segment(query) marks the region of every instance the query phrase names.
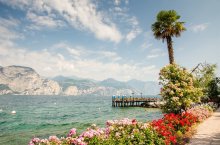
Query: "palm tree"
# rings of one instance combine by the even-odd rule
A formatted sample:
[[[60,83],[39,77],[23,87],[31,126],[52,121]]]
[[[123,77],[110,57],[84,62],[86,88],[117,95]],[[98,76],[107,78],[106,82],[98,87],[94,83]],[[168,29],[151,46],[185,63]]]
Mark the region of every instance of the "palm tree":
[[[156,39],[162,39],[162,41],[166,40],[167,41],[167,45],[169,57],[169,61],[171,65],[172,64],[174,63],[174,55],[172,43],[172,37],[178,37],[182,34],[180,33],[186,30],[186,29],[183,24],[185,23],[183,22],[179,22],[178,20],[180,17],[175,10],[173,10],[163,11],[165,10],[161,11],[157,14],[157,18],[155,23],[153,24],[152,25],[152,30],[154,35]]]

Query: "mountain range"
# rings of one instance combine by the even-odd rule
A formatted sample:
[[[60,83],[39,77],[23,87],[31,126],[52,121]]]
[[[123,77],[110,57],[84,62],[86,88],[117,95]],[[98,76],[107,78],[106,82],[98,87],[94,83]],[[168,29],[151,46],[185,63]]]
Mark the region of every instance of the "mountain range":
[[[150,81],[130,80],[126,82],[118,81],[112,78],[109,78],[102,81],[98,81],[89,79],[85,79],[77,77],[72,76],[74,77],[57,76],[53,78],[46,78],[39,75],[33,68],[22,66],[17,66],[13,65],[15,66],[0,67],[0,95],[10,94],[25,95],[70,95],[74,96],[85,95],[101,95],[105,96],[120,95],[130,95],[133,93],[137,95],[143,94],[144,95],[155,95],[159,94],[160,87],[157,82]]]

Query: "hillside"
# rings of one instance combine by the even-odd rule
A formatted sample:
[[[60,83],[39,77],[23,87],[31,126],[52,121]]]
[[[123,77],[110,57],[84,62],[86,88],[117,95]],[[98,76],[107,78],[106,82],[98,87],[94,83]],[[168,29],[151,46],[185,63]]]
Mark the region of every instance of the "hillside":
[[[159,86],[157,82],[147,82],[136,80],[131,80],[126,82],[118,81],[112,78],[107,79],[102,81],[97,81],[89,79],[85,79],[77,77],[72,77],[58,76],[50,79],[46,79],[41,76],[33,69],[29,67],[19,66],[8,66],[6,67],[0,67],[0,94],[9,94],[32,95],[72,95],[74,96],[79,95],[100,95],[104,96],[121,95],[130,95],[134,93],[138,95],[142,92],[142,94],[147,95],[157,95],[159,92]]]

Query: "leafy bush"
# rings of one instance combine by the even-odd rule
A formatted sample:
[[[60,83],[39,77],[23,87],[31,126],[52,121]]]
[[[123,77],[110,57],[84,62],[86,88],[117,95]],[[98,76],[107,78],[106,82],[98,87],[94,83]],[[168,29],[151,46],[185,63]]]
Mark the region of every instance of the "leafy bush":
[[[206,97],[213,91],[211,91],[209,90],[211,81],[213,81],[215,78],[215,73],[217,66],[216,64],[215,64],[202,63],[198,64],[196,68],[193,71],[193,75],[194,73],[195,78],[194,82],[196,86],[202,88],[202,90],[205,98]],[[214,97],[216,97],[215,95]]]
[[[193,102],[199,102],[202,95],[202,91],[201,89],[194,86],[193,81],[194,79],[192,75],[185,69],[176,64],[170,64],[161,69],[159,76],[160,82],[160,84],[164,86],[162,87],[161,91],[161,95],[164,99],[165,103],[163,107],[163,111],[167,113],[181,113],[182,110],[186,110]]]
[[[220,82],[220,78],[216,77],[217,78],[213,78],[213,80],[212,80],[208,83],[207,90],[207,94],[211,102],[212,101],[218,103],[220,103],[220,98],[217,96],[220,94],[219,87]]]

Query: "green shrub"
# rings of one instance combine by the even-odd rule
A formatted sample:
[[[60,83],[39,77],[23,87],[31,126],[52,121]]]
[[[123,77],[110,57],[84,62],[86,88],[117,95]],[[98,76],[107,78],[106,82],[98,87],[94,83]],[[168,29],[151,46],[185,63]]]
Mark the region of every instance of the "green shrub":
[[[200,98],[203,94],[202,93],[202,89],[195,87],[193,83],[194,79],[192,75],[184,68],[183,68],[176,64],[170,64],[161,69],[159,78],[160,80],[160,84],[164,86],[162,87],[161,91],[161,95],[165,102],[164,106],[162,108],[164,112],[169,113],[179,113],[183,110],[185,110],[194,102],[200,102]]]

